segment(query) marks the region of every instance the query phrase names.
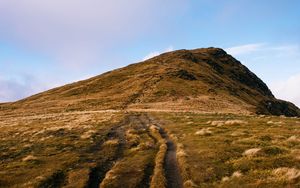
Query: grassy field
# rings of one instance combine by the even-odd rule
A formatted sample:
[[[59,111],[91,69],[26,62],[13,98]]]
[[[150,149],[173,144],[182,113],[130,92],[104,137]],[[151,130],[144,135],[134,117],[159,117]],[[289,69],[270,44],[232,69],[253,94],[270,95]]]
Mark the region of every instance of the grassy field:
[[[242,116],[226,114],[161,113],[155,112],[147,113],[92,111],[88,112],[76,112],[26,116],[21,114],[0,116],[0,187],[143,187],[275,187],[300,187],[300,119],[269,116]]]
[[[77,114],[54,114],[22,117],[24,116],[1,117],[0,128],[1,128],[0,137],[1,140],[0,145],[0,157],[1,161],[0,165],[0,186],[4,187],[8,187],[12,186],[17,187],[47,186],[48,185],[59,186],[63,184],[69,172],[72,172],[69,177],[76,176],[76,172],[80,173],[79,179],[87,177],[90,169],[94,166],[93,161],[95,158],[94,154],[99,153],[101,149],[96,145],[105,139],[106,134],[111,128],[113,123],[123,116],[119,114],[111,114],[105,113],[99,114],[79,113]]]
[[[164,120],[164,127],[173,138],[179,146],[177,150],[178,160],[182,159],[180,164],[184,170],[185,174],[186,186],[205,187],[300,187],[300,119],[280,117],[250,116],[224,115],[205,115],[182,113],[172,114],[156,114],[157,117]]]

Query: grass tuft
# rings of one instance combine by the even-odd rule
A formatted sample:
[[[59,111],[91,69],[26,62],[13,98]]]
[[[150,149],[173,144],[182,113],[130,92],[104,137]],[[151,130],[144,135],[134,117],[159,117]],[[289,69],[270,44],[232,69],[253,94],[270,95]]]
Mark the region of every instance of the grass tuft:
[[[150,132],[152,136],[158,140],[159,145],[159,149],[155,159],[155,165],[153,173],[150,184],[150,188],[164,188],[166,185],[166,180],[163,167],[165,156],[167,151],[167,147],[166,140],[161,136],[160,132],[159,132],[161,128],[157,126],[153,125],[151,125],[150,128]]]

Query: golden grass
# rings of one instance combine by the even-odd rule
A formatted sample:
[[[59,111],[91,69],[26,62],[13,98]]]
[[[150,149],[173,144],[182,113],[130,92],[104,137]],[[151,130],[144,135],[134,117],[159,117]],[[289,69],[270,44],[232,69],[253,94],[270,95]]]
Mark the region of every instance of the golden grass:
[[[11,116],[2,116],[0,123],[0,159],[4,162],[0,164],[0,187],[35,187],[42,184],[61,183],[70,181],[74,184],[87,181],[88,175],[82,177],[75,182],[77,176],[75,172],[83,170],[85,172],[90,169],[82,166],[83,161],[87,160],[93,156],[88,150],[105,136],[105,130],[109,129],[114,123],[118,122],[123,115],[122,114],[102,113],[87,113],[65,113],[24,116],[22,114]],[[61,181],[54,182],[55,177]],[[74,173],[68,171],[75,168]]]
[[[284,167],[282,168],[278,168],[274,170],[273,171],[273,172],[276,177],[277,175],[279,179],[281,178],[285,179],[289,181],[294,181],[299,180],[300,176],[300,170],[295,168],[288,168]]]
[[[147,126],[149,122],[156,122],[139,115],[131,115],[132,121],[123,123],[124,114],[118,113],[90,113],[65,113],[22,117],[23,116],[5,117],[0,123],[0,158],[3,162],[0,166],[0,187],[26,187],[51,186],[82,187],[87,185],[92,169],[110,164],[102,173],[104,179],[100,181],[102,187],[137,187],[143,185],[151,187],[166,187],[164,163],[167,147],[161,127],[154,125]],[[299,119],[293,118],[266,116],[240,116],[229,114],[166,113],[153,113],[160,121],[162,126],[176,146],[176,156],[182,179],[185,187],[231,187],[242,186],[253,187],[278,185],[278,187],[299,186],[300,153],[299,130]],[[195,133],[201,130],[210,130],[209,134],[200,135]],[[281,122],[280,126],[270,122]],[[222,121],[222,126],[217,125]]]
[[[250,148],[252,149],[248,149],[244,151],[243,155],[248,156],[255,156],[260,150],[261,152],[261,148]]]
[[[157,140],[159,145],[159,149],[156,155],[155,160],[155,165],[153,173],[151,180],[150,187],[153,188],[164,188],[166,185],[166,180],[163,166],[165,157],[167,150],[166,140],[163,138],[162,137],[159,131],[160,131],[160,127],[153,125],[151,125],[150,128],[150,132],[153,137]]]
[[[195,132],[195,135],[205,136],[213,134],[212,133],[211,128],[204,128]]]
[[[186,188],[194,187],[198,187],[199,186],[195,184],[191,178],[191,174],[189,165],[187,161],[188,154],[186,152],[183,144],[178,142],[178,137],[173,134],[172,131],[169,130],[167,131],[169,135],[171,140],[173,141],[176,146],[176,157],[178,164],[178,165],[183,182],[183,186]]]
[[[190,187],[198,185],[202,187],[287,187],[296,187],[300,185],[298,174],[300,157],[299,156],[300,143],[298,141],[298,136],[300,133],[298,118],[293,118],[269,116],[247,116],[228,114],[207,114],[185,113],[155,113],[154,115],[161,119],[164,119],[164,127],[172,137],[171,137],[177,145],[177,158],[181,171],[182,176],[187,185],[184,187]],[[188,167],[189,178],[185,178],[182,167]],[[200,130],[210,130],[211,134],[194,134],[198,131],[205,132]],[[276,168],[285,170],[278,170],[277,175],[273,172]],[[189,124],[186,122],[194,122]],[[267,123],[270,121],[274,123]],[[290,179],[287,177],[294,177]],[[226,124],[225,122],[231,122]]]
[[[64,186],[65,188],[80,187],[85,187],[85,186],[87,183],[87,177],[89,176],[90,170],[88,168],[84,168],[82,169],[76,169],[72,171],[68,174],[68,178],[67,180],[68,184]]]

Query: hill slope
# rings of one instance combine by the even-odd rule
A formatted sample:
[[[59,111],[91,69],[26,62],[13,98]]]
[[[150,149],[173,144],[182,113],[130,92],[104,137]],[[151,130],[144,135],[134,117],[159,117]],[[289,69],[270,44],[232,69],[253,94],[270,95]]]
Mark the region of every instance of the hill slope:
[[[98,76],[82,81],[70,84],[41,93],[13,103],[2,105],[1,108],[5,110],[9,110],[13,109],[18,111],[35,112],[49,112],[83,110],[120,109],[177,110],[197,111],[206,112],[243,113],[273,114],[274,115],[300,116],[300,111],[296,106],[291,103],[275,99],[273,95],[264,82],[238,61],[221,49],[217,48],[202,48],[204,49],[186,50],[180,50],[163,54],[143,62],[127,66],[127,67],[108,72]]]

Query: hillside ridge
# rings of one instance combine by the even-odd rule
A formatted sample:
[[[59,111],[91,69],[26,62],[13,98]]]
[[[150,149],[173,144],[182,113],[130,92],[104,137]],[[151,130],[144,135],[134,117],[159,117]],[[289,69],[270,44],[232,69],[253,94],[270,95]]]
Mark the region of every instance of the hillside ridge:
[[[49,90],[32,96],[10,104],[2,104],[0,107],[3,111],[13,110],[37,113],[67,111],[120,109],[135,110],[141,109],[162,110],[174,110],[225,113],[248,114],[261,114],[295,116],[300,116],[300,110],[292,103],[276,99],[266,84],[245,66],[221,48],[215,48],[212,47],[189,50],[179,50],[168,52],[139,63],[132,64],[122,68],[116,69],[94,77]]]

